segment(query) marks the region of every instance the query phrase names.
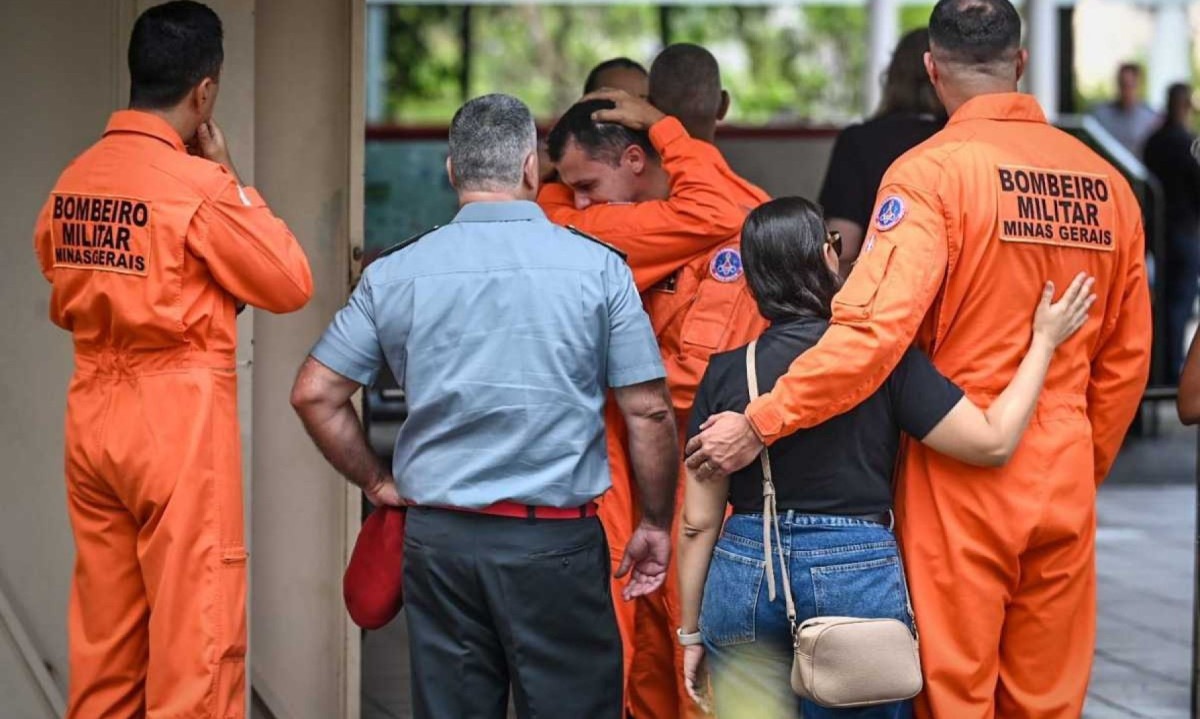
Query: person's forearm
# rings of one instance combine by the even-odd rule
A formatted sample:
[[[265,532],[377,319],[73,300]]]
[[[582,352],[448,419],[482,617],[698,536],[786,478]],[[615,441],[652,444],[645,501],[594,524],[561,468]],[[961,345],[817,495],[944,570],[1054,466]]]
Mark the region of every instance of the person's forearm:
[[[688,633],[698,630],[699,616],[704,588],[715,545],[720,533],[728,492],[728,477],[702,483],[689,475],[686,502],[678,544],[677,561],[681,608],[681,628]]]
[[[673,518],[680,457],[674,414],[669,405],[664,405],[661,411],[642,417],[627,417],[630,458],[644,521],[661,528],[669,528]]]
[[[351,402],[347,401],[336,407],[320,404],[312,404],[299,407],[297,411],[306,430],[328,462],[353,484],[365,490],[391,479],[391,474],[372,451],[360,421]]]
[[[1049,340],[1035,335],[1028,350],[1011,382],[985,412],[986,421],[996,434],[1003,454],[1009,457],[1015,449],[1035,409],[1055,348]]]
[[[684,530],[679,538],[677,554],[678,577],[681,603],[680,614],[681,627],[686,634],[697,631],[704,588],[715,545],[719,535],[719,526],[705,531],[692,534]]]

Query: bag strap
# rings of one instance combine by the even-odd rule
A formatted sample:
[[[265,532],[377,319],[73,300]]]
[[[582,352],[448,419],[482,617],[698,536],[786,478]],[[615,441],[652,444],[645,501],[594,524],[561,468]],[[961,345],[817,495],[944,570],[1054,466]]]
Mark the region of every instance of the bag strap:
[[[789,625],[795,634],[797,615],[790,584],[786,561],[783,550],[776,503],[776,494],[768,451],[765,446],[759,456],[763,477],[763,541],[769,600],[774,601],[776,594],[772,550],[772,527],[779,560],[781,577]],[[746,370],[750,401],[755,400],[759,395],[756,362],[756,339],[748,345],[746,355]]]

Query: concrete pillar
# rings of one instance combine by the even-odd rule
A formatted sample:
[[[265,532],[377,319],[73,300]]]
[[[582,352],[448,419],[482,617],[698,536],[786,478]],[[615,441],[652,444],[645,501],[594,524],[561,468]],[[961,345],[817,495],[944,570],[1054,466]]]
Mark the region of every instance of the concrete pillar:
[[[1192,32],[1187,10],[1187,3],[1176,0],[1164,0],[1152,7],[1154,22],[1154,39],[1149,49],[1146,90],[1146,99],[1149,105],[1159,111],[1165,110],[1164,104],[1167,87],[1176,82],[1191,82],[1191,38]]]
[[[877,111],[882,96],[882,86],[884,77],[899,38],[899,0],[868,0],[868,46],[865,91],[864,115],[871,115]]]
[[[1058,14],[1055,0],[1027,0],[1025,8],[1025,20],[1028,28],[1026,44],[1030,57],[1026,68],[1028,89],[1037,99],[1049,119],[1053,121],[1058,113]]]
[[[360,496],[320,456],[287,403],[295,371],[348,295],[351,240],[361,230],[362,194],[364,3],[347,0],[255,0],[255,157],[257,186],[276,213],[287,222],[308,254],[315,282],[315,296],[304,310],[280,317],[258,312],[254,319],[253,416],[252,601],[253,650],[251,676],[257,695],[275,716],[296,719],[351,719],[358,716],[359,631],[352,626],[343,605],[340,580],[361,509]]]

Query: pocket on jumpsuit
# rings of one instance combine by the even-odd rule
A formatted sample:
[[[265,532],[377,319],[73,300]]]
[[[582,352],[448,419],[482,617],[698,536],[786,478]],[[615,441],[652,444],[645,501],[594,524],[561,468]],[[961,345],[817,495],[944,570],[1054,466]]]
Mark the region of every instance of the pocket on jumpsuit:
[[[898,554],[886,557],[844,564],[814,567],[811,571],[817,616],[842,616],[866,618],[892,618],[903,622],[912,629],[913,619],[908,607],[907,592]]]
[[[717,546],[714,551],[704,589],[699,624],[699,628],[706,640],[719,647],[753,643],[756,638],[756,611],[761,585],[765,572],[765,561],[739,555]]]
[[[217,680],[217,717],[224,719],[244,716],[246,638],[247,634],[246,609],[246,576],[248,555],[244,547],[230,547],[222,550],[220,567],[218,571],[220,619],[218,630],[218,647],[222,652],[219,661]]]

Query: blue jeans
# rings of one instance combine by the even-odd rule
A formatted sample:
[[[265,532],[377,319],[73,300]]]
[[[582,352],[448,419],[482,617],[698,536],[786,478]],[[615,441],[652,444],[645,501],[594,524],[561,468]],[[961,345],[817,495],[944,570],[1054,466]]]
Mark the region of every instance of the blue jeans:
[[[730,517],[716,546],[704,590],[699,626],[705,644],[716,714],[721,719],[779,719],[798,717],[815,719],[907,719],[911,716],[911,701],[854,709],[828,709],[798,698],[789,687],[793,653],[775,545],[776,599],[770,602],[766,580],[761,515],[736,514]],[[780,532],[799,622],[818,616],[848,616],[898,619],[912,627],[906,584],[894,536],[886,526],[850,518],[799,514],[789,511],[780,514]]]

